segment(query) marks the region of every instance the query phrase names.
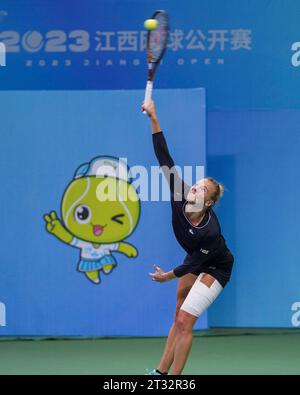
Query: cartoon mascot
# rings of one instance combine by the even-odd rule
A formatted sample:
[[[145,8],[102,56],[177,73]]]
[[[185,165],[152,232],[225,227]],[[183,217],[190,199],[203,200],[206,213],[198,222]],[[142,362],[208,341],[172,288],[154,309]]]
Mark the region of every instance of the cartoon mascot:
[[[46,222],[46,230],[65,243],[80,249],[80,260],[78,266],[78,271],[83,272],[89,280],[95,284],[100,284],[101,280],[100,274],[101,270],[106,275],[110,274],[117,265],[117,261],[111,252],[120,252],[129,257],[137,257],[138,251],[133,245],[123,242],[135,229],[138,223],[140,214],[140,201],[136,191],[131,183],[130,172],[125,162],[115,157],[102,156],[94,158],[90,163],[85,163],[78,168],[72,181],[67,187],[62,198],[61,209],[62,222],[57,216],[56,212],[52,211],[43,217]]]

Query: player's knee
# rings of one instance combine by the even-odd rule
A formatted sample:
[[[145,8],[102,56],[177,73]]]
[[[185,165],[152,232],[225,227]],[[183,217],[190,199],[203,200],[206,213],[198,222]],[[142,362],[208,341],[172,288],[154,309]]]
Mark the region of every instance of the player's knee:
[[[175,324],[176,326],[176,331],[178,334],[183,336],[191,332],[191,331],[188,325],[187,324],[185,319],[179,314],[177,317]]]

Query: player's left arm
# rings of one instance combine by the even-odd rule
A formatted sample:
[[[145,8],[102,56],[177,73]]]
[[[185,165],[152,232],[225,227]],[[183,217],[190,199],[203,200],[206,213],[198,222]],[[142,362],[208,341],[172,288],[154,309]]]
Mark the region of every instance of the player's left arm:
[[[155,273],[149,273],[149,274],[152,278],[153,281],[160,282],[165,282],[176,278],[175,274],[174,274],[173,270],[169,271],[170,272],[165,272],[159,267],[155,265],[153,265],[155,269]]]

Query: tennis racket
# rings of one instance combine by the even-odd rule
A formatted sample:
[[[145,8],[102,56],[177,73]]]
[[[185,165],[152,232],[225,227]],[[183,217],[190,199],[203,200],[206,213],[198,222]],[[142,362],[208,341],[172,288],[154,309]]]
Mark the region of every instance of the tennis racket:
[[[150,19],[156,19],[158,23],[157,27],[153,30],[149,30],[147,34],[147,42],[146,47],[147,55],[148,79],[145,92],[145,96],[144,100],[145,108],[149,106],[152,97],[153,85],[153,81],[155,73],[160,62],[164,55],[167,45],[168,38],[169,32],[169,20],[168,16],[166,12],[162,10],[156,10]],[[146,113],[144,110],[144,114]]]

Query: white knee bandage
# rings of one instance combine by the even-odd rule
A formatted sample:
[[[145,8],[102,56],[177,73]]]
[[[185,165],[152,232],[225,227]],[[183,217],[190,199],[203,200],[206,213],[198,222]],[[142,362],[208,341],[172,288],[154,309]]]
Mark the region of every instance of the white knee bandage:
[[[194,316],[198,317],[210,306],[220,293],[223,288],[216,279],[213,284],[209,287],[204,284],[204,283],[200,281],[203,274],[200,274],[188,294],[184,302],[181,307],[181,310],[183,310]]]

